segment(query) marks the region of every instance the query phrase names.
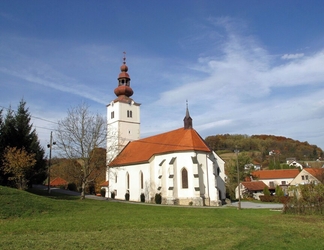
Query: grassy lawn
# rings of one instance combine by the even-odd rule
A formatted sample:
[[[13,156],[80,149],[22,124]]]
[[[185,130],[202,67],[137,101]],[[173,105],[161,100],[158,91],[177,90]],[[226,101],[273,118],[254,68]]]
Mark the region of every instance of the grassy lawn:
[[[285,215],[277,211],[271,211],[267,209],[243,210],[239,211],[234,208],[205,208],[157,206],[90,200],[81,201],[75,197],[59,196],[53,195],[48,197],[8,188],[0,186],[0,249],[158,249],[323,249],[323,242],[324,222],[323,217],[315,216],[301,216]]]

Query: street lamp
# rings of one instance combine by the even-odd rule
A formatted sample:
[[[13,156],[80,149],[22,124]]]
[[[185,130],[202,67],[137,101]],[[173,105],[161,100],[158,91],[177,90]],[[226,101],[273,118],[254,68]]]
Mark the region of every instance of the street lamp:
[[[50,142],[47,146],[50,150],[49,156],[48,167],[48,192],[50,195],[50,173],[51,161],[52,149],[52,145],[55,145],[56,143],[57,142],[53,142],[52,132],[51,130],[50,138]]]
[[[238,195],[239,199],[238,204],[238,210],[242,209],[241,208],[241,200],[240,185],[240,175],[239,170],[238,157],[239,149],[238,151],[237,146],[234,152],[236,153],[236,160],[237,170],[237,174],[238,190]]]

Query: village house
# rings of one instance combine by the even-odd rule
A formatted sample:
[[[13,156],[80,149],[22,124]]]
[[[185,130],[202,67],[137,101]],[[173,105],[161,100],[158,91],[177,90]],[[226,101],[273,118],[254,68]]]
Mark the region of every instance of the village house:
[[[280,169],[278,170],[264,170],[256,171],[252,172],[250,177],[252,182],[253,181],[255,180],[262,181],[268,186],[270,192],[274,194],[276,186],[280,186],[286,195],[288,192],[288,187],[292,180],[299,174],[300,170],[298,169]]]
[[[278,170],[265,170],[255,171],[251,173],[251,180],[256,180],[263,181],[269,188],[270,189],[276,189],[274,188],[278,185],[283,186],[288,186],[293,179],[299,174],[299,170],[297,169],[280,169]]]
[[[322,168],[305,168],[291,181],[290,185],[293,186],[295,186],[313,183],[317,184],[320,183],[324,183],[324,169]]]
[[[50,180],[50,185],[51,187],[55,187],[67,189],[68,183],[67,181],[60,177],[56,177],[56,178],[51,181]]]
[[[260,200],[259,196],[262,195],[263,195],[263,191],[266,186],[267,188],[267,185],[262,181],[247,181],[245,182],[241,182],[240,185],[240,197],[243,198],[247,198],[249,197],[258,200]],[[238,191],[238,187],[236,187],[235,192],[236,199],[240,198],[239,197]]]

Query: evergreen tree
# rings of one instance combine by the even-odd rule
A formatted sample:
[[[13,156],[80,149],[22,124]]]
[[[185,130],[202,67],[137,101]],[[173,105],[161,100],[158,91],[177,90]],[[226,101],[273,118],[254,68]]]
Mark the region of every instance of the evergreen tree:
[[[14,145],[14,141],[13,137],[15,133],[15,123],[14,119],[13,110],[9,108],[5,118],[1,123],[0,142],[0,154],[2,160],[6,147],[11,147]],[[11,173],[6,173],[4,170],[3,160],[0,161],[0,185],[5,185],[3,186],[10,185],[9,177],[10,178],[11,177]]]
[[[34,154],[36,162],[34,166],[27,171],[25,177],[29,186],[34,183],[39,183],[43,182],[46,177],[46,162],[44,158],[45,151],[40,145],[36,131],[32,126],[31,121],[31,116],[24,100],[21,100],[18,107],[17,111],[14,115],[14,113],[10,107],[8,111],[2,127],[0,137],[1,145],[0,152],[3,157],[4,148],[9,147],[16,147],[18,150],[23,148],[30,154]],[[2,185],[6,185],[11,184],[7,181],[9,176],[0,171],[1,176],[0,180]]]
[[[270,192],[268,186],[265,186],[263,190],[263,194],[266,196],[270,196],[271,193]]]
[[[284,192],[280,186],[278,184],[275,189],[275,193],[277,197],[281,197],[284,196]]]
[[[2,159],[1,155],[2,156],[4,152],[4,147],[2,142],[3,126],[3,118],[2,114],[3,110],[1,108],[0,113],[0,156]],[[5,173],[3,167],[3,163],[0,159],[0,185],[3,185],[4,179],[4,175]]]

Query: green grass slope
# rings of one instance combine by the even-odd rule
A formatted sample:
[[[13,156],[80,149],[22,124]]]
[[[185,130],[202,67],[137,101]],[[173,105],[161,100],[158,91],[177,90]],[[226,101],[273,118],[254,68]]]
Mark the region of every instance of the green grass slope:
[[[324,224],[323,217],[315,216],[300,216],[284,215],[277,211],[263,210],[238,210],[231,208],[210,208],[176,207],[160,205],[155,206],[149,205],[91,200],[68,200],[57,197],[45,197],[0,186],[0,249],[141,249],[321,249],[323,245],[323,238]]]
[[[13,189],[1,186],[0,187],[0,204],[1,202],[0,211],[0,219],[5,219],[15,217],[29,217],[35,214],[39,214],[43,213],[48,212],[52,209],[50,204],[42,197],[20,190]]]
[[[59,194],[52,195],[48,197],[38,195],[21,190],[14,189],[6,187],[0,186],[0,219],[13,218],[20,217],[24,218],[28,218],[32,216],[44,214],[48,213],[52,213],[61,209],[62,203],[52,199],[62,199],[62,197],[58,196]],[[35,190],[36,193],[40,194],[47,195],[45,191]],[[73,204],[69,209],[73,209]],[[70,198],[75,198],[74,196]]]

